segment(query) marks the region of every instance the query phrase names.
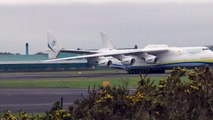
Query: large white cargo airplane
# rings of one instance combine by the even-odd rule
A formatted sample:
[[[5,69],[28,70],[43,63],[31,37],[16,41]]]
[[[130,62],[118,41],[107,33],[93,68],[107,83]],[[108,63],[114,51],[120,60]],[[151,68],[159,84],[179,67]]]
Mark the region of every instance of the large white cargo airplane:
[[[103,44],[103,48],[95,51],[83,50],[65,49],[61,49],[60,45],[57,42],[54,36],[50,33],[48,33],[48,47],[52,50],[52,55],[50,55],[51,60],[47,60],[44,62],[58,61],[78,59],[88,59],[96,62],[99,66],[103,66],[113,68],[117,68],[125,70],[130,74],[135,73],[163,73],[167,70],[176,67],[182,67],[191,68],[209,65],[209,66],[213,66],[213,52],[207,47],[168,47],[167,45],[161,44],[148,45],[142,49],[125,49],[121,50],[116,48],[109,37],[105,33],[101,33],[101,37]],[[66,52],[82,54],[81,56],[68,57],[55,59],[59,52]]]

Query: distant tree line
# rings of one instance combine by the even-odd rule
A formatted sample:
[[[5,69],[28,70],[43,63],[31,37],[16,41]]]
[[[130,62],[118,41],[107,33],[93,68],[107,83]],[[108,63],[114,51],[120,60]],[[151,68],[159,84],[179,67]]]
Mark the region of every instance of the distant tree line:
[[[13,53],[7,52],[0,52],[0,55],[15,55]]]

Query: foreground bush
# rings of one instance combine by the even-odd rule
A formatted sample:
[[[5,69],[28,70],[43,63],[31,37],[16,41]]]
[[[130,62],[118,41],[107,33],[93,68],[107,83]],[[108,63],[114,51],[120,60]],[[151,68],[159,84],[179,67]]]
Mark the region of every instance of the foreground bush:
[[[140,76],[140,81],[138,82],[138,86],[135,90],[131,90],[126,87],[128,86],[112,87],[107,87],[97,90],[94,88],[88,90],[88,96],[84,96],[81,100],[76,100],[74,104],[70,107],[68,111],[63,110],[60,106],[59,102],[55,103],[52,109],[43,116],[27,115],[28,114],[20,110],[20,118],[23,120],[61,120],[84,119],[94,119],[98,120],[111,119],[129,119],[152,120],[211,120],[213,117],[213,74],[212,70],[207,67],[200,69],[195,69],[188,72],[184,69],[179,68],[175,69],[171,72],[171,75],[164,79],[160,80],[158,85],[154,84],[154,80],[150,80],[150,78],[146,76]],[[17,120],[10,111],[6,111],[2,119]],[[186,77],[189,78],[187,82],[181,80]]]
[[[31,114],[27,114],[27,113],[21,110],[19,112],[19,118],[22,120],[72,120],[74,119],[71,113],[68,112],[64,110],[60,107],[60,101],[59,103],[58,101],[54,103],[52,109],[50,111],[46,112],[46,114],[44,116]],[[3,117],[0,117],[0,120],[17,120],[19,119],[15,117],[11,112],[12,111],[6,110],[4,113]]]
[[[70,112],[73,113],[74,117],[78,119],[142,119],[149,119],[153,120],[157,119],[170,120],[184,120],[188,119],[193,120],[199,119],[200,120],[213,119],[213,74],[211,70],[207,67],[202,69],[195,69],[188,72],[184,69],[178,68],[173,70],[170,76],[164,79],[160,79],[159,85],[155,85],[153,79],[152,81],[146,76],[141,76],[141,80],[138,82],[138,86],[134,92],[131,91],[125,87],[110,87],[102,88],[102,90],[97,92],[95,89],[89,91],[89,95],[81,100],[77,100],[72,108]],[[188,77],[189,82],[183,82],[182,79],[184,77]]]

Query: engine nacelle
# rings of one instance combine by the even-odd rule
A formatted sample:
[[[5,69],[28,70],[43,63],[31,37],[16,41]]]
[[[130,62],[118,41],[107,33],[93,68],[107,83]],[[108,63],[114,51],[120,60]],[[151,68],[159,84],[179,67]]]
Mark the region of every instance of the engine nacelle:
[[[158,60],[158,58],[156,56],[150,55],[147,57],[146,57],[144,61],[148,64],[156,64]]]
[[[121,62],[123,65],[133,65],[135,62],[136,61],[135,58],[131,57],[126,57],[122,59]]]
[[[99,66],[104,67],[110,67],[112,65],[112,61],[108,59],[104,59],[97,61]]]

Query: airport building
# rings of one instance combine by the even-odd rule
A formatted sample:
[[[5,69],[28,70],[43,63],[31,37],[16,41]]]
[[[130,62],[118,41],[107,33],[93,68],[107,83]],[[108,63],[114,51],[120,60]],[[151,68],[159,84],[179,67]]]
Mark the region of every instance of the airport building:
[[[28,53],[25,55],[6,55],[4,54],[0,55],[0,70],[1,72],[18,71],[56,71],[80,69],[91,69],[93,66],[88,63],[87,60],[83,59],[79,60],[61,61],[55,62],[42,62],[42,60],[48,60],[48,54],[43,54],[29,55]],[[76,54],[60,53],[58,57],[59,58],[67,57],[76,56]]]
[[[26,52],[25,55],[16,54],[6,53],[0,53],[0,72],[26,71],[64,71],[80,69],[90,69],[95,67],[87,61],[86,59],[75,60],[63,61],[48,62],[44,62],[44,60],[48,60],[49,58],[49,54],[47,53],[38,53],[33,55],[29,54],[29,45],[27,42],[25,48]],[[68,57],[76,56],[78,54],[64,53],[60,53],[57,57],[57,58],[61,58]]]

